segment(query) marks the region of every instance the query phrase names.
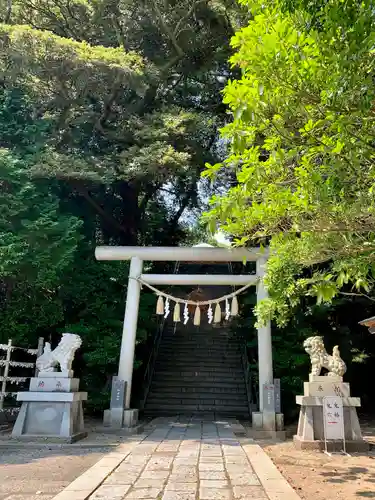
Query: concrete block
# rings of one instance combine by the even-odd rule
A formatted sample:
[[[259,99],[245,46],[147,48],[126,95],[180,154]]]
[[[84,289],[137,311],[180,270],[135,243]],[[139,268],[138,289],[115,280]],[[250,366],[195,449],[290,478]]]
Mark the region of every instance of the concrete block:
[[[32,439],[47,438],[60,439],[65,442],[72,442],[87,435],[84,430],[84,426],[82,400],[87,398],[87,393],[64,393],[26,392],[17,394],[23,396],[18,399],[23,401],[17,420],[12,432],[12,438],[17,439]]]
[[[45,378],[41,377],[34,377],[30,379],[30,384],[29,391],[32,392],[78,392],[79,388],[79,379],[75,378],[69,378],[59,377],[49,377]]]
[[[296,448],[302,450],[318,450],[323,451],[325,448],[325,444],[324,440],[306,440],[302,439],[298,436],[294,436],[293,441]],[[363,452],[368,452],[370,448],[370,444],[363,440],[354,441],[349,439],[346,443],[346,450],[348,453]],[[329,452],[339,452],[343,450],[343,444],[342,440],[338,441],[328,441],[327,446]]]
[[[70,393],[50,392],[18,392],[17,395],[17,401],[32,402],[72,402],[83,401],[87,400],[87,392],[74,392]]]
[[[311,396],[302,396],[298,395],[300,396],[296,396],[296,404],[304,406],[323,406],[323,397]],[[342,397],[343,406],[356,407],[360,407],[361,405],[360,398],[354,397]]]
[[[108,408],[107,410],[104,410],[103,417],[103,426],[106,427],[110,427],[111,423],[111,412]]]
[[[127,429],[136,428],[138,421],[138,410],[136,409],[112,408],[104,411],[103,420],[103,425],[112,429],[119,429],[123,428]]]
[[[112,429],[121,429],[123,426],[124,409],[122,408],[111,408],[113,409],[105,410],[104,412],[103,421],[103,425],[111,428]]]
[[[350,397],[350,387],[348,383],[338,382],[331,383],[331,377],[315,377],[313,381],[304,384],[305,392],[305,396],[296,396],[296,402],[301,405],[297,434],[294,439],[295,445],[300,449],[323,449],[325,436],[324,431],[323,404],[324,396],[333,396],[340,397],[339,393],[347,395],[341,397],[343,408],[344,433],[346,442],[350,443],[349,445],[353,451],[367,449],[368,445],[364,444],[358,419],[356,408],[360,406],[360,398]],[[312,396],[317,391],[321,392],[321,396]],[[336,447],[335,442],[331,446]],[[323,382],[319,385],[322,378]],[[342,440],[340,445],[342,448]]]
[[[276,430],[279,431],[284,431],[284,414],[280,413],[276,413]]]
[[[304,382],[304,396],[319,396],[317,397],[331,396],[350,397],[350,387],[349,383],[339,382],[331,382],[329,380],[323,383],[317,382]]]
[[[124,427],[130,428],[136,426],[138,421],[138,410],[136,409],[125,409],[124,412],[123,419],[123,423]]]
[[[271,431],[275,431],[276,429],[276,416],[275,412],[265,411],[263,411],[263,430]]]
[[[252,415],[252,425],[253,429],[263,429],[263,414],[260,412],[253,412]]]
[[[50,372],[39,372],[38,375],[39,378],[53,378],[57,377],[62,378],[73,378],[74,373],[73,370],[68,370],[70,371],[60,372],[56,371]]]
[[[343,380],[344,379],[340,376],[336,375],[324,376],[320,376],[309,374],[309,382],[317,382],[321,383],[332,382],[342,382]]]

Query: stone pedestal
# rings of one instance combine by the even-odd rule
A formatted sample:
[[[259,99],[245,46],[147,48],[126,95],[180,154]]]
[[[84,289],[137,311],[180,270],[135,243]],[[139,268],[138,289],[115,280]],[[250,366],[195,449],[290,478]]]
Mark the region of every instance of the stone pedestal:
[[[284,416],[282,413],[278,413],[267,411],[261,412],[252,412],[252,423],[251,436],[255,438],[262,439],[275,439],[286,440],[286,433],[284,429]]]
[[[104,411],[103,424],[105,427],[109,427],[115,430],[123,428],[128,429],[134,428],[138,422],[138,409],[133,409],[125,408],[126,402],[126,397],[128,385],[126,381],[122,380],[115,375],[112,380],[111,398],[110,409]]]
[[[137,425],[138,421],[138,410],[134,409],[112,408],[104,411],[103,424],[106,427],[110,427],[113,429],[119,429],[124,428],[129,430]]]
[[[301,449],[320,449],[325,449],[324,433],[323,408],[323,398],[326,396],[337,396],[342,398],[344,414],[344,429],[347,451],[351,452],[360,451],[365,451],[369,449],[368,443],[363,440],[357,414],[356,407],[360,407],[360,398],[350,397],[350,388],[349,383],[342,382],[342,377],[336,376],[318,376],[310,375],[310,381],[304,384],[304,396],[296,396],[296,403],[301,406],[297,433],[294,437],[295,446]],[[329,442],[331,449],[342,449],[342,441],[338,442]]]
[[[49,372],[45,373],[41,372],[37,377],[31,378],[29,392],[21,392],[17,394],[17,400],[23,402],[12,433],[12,438],[29,440],[38,439],[43,439],[66,442],[73,442],[86,437],[87,433],[84,430],[84,425],[82,401],[87,400],[87,392],[79,392],[79,379],[69,378],[70,373]]]

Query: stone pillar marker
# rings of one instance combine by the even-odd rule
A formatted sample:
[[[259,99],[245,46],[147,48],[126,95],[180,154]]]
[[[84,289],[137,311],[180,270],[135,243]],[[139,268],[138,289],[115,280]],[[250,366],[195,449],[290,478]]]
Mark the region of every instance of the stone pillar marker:
[[[277,430],[284,430],[281,428],[277,428],[276,419],[276,413],[273,380],[273,366],[272,345],[271,324],[269,320],[265,325],[258,327],[258,359],[259,381],[259,412],[252,413],[253,428],[273,433]],[[256,273],[259,280],[257,286],[257,303],[268,298],[268,292],[264,284],[263,280],[266,273],[267,256],[260,256],[256,262]],[[267,401],[272,391],[272,402]]]
[[[361,407],[360,398],[350,396],[350,384],[342,381],[346,370],[346,366],[339,353],[338,346],[334,347],[332,356],[327,353],[322,337],[316,336],[305,339],[304,346],[306,352],[310,355],[312,364],[312,371],[309,376],[309,382],[304,382],[304,396],[296,396],[296,403],[301,406],[297,433],[294,437],[294,445],[300,449],[317,449],[324,450],[325,444],[323,406],[325,396],[341,397],[344,415],[344,432],[347,451],[357,452],[369,450],[369,444],[363,440],[357,414],[356,407]],[[338,450],[343,448],[343,441],[328,441],[329,447]],[[328,369],[328,375],[322,377],[320,373],[322,368]]]
[[[66,442],[73,442],[87,436],[84,425],[82,401],[87,400],[87,392],[79,392],[79,379],[73,378],[72,363],[75,352],[82,344],[81,338],[76,334],[65,333],[57,347],[53,351],[47,342],[43,354],[37,358],[36,364],[39,376],[31,378],[29,392],[19,392],[16,399],[23,402],[12,432],[12,438],[30,440],[37,439],[43,439]],[[62,371],[54,371],[59,364]]]
[[[113,378],[111,396],[111,406],[109,410],[105,410],[103,420],[103,424],[112,428],[133,427],[137,424],[138,416],[138,410],[130,408],[131,390],[135,348],[141,285],[137,279],[142,274],[143,262],[139,257],[132,257],[130,264],[126,303],[124,319],[119,363],[118,376]]]

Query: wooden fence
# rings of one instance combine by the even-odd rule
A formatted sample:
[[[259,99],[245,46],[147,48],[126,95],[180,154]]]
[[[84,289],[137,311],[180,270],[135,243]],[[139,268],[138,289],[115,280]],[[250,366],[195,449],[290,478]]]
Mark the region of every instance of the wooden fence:
[[[8,340],[8,344],[0,344],[0,379],[1,384],[0,397],[0,411],[2,411],[4,407],[4,401],[7,396],[17,394],[13,391],[7,391],[7,386],[17,385],[27,381],[27,379],[36,374],[36,370],[35,361],[31,362],[15,361],[11,361],[12,353],[17,350],[21,350],[28,354],[36,357],[42,355],[44,343],[44,338],[39,338],[38,349],[27,349],[15,346],[13,346],[11,338]],[[21,368],[33,370],[33,372],[28,376],[13,376],[11,372],[11,368]],[[5,353],[5,358],[1,356],[2,353]],[[1,375],[1,369],[3,369],[3,373]]]

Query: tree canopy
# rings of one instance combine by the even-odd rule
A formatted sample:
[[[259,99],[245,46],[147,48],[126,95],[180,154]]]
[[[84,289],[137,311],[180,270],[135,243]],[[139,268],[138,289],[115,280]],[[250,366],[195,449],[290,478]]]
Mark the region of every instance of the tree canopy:
[[[226,109],[219,94],[232,72],[228,62],[230,49],[228,41],[242,21],[241,9],[234,0],[203,1],[165,0],[0,0],[0,319],[2,326],[1,343],[11,337],[16,345],[36,346],[38,335],[55,341],[63,330],[80,333],[83,338],[83,357],[78,369],[87,387],[96,387],[90,403],[97,408],[104,406],[111,377],[117,368],[128,266],[124,263],[98,264],[94,259],[94,246],[102,244],[135,244],[174,245],[186,242],[194,234],[183,218],[206,205],[211,188],[209,182],[202,182],[201,175],[205,162],[216,162],[221,155],[217,146],[218,128],[226,122]],[[137,339],[139,348],[155,331],[153,296],[143,293]],[[136,358],[136,368],[148,354]]]
[[[266,280],[271,296],[258,310],[258,316],[275,318],[284,325],[303,296],[315,296],[319,302],[328,302],[339,293],[371,295],[375,282],[375,252],[374,155],[375,151],[374,64],[375,19],[372,2],[341,1],[274,0],[266,3],[249,0],[241,0],[253,17],[246,26],[238,31],[231,41],[235,53],[231,58],[232,65],[241,69],[241,78],[228,81],[223,97],[232,115],[232,122],[223,128],[222,134],[231,151],[224,162],[208,163],[205,175],[214,178],[221,170],[233,172],[236,180],[227,193],[211,198],[211,209],[205,216],[211,225],[234,235],[238,245],[270,244],[271,253]]]

